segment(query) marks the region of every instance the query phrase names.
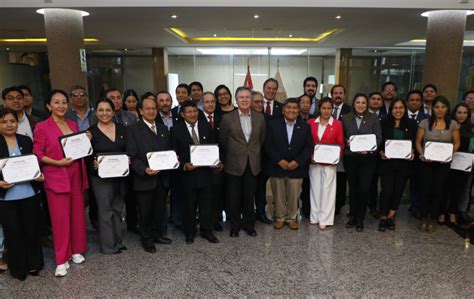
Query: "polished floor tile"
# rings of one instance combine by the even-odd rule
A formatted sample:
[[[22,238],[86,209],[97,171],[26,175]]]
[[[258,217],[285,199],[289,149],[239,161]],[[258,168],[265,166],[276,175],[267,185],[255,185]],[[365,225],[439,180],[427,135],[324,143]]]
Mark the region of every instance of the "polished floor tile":
[[[450,297],[463,298],[474,297],[474,247],[465,248],[463,239],[444,226],[431,235],[418,231],[419,221],[407,216],[405,205],[398,218],[396,231],[377,232],[377,220],[371,218],[366,220],[366,229],[361,233],[344,227],[345,216],[338,216],[334,227],[330,227],[323,231],[304,220],[298,232],[289,229],[275,230],[271,225],[257,224],[258,237],[251,237],[242,232],[239,238],[229,238],[227,226],[224,232],[216,234],[221,242],[214,245],[197,236],[193,245],[186,245],[180,232],[171,229],[169,234],[174,244],[157,246],[158,252],[150,255],[142,250],[137,235],[128,234],[126,238],[127,251],[117,255],[103,255],[98,252],[96,232],[89,231],[89,250],[86,263],[82,265],[73,265],[65,278],[54,278],[53,250],[45,250],[46,266],[40,277],[29,277],[24,283],[13,279],[6,273],[0,274],[0,298],[39,297],[120,297],[260,297],[264,296],[359,297]]]

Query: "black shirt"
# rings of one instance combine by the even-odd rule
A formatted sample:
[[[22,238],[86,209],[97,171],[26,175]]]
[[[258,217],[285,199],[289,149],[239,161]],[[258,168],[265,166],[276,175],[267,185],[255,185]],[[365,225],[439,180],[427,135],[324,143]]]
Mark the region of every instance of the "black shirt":
[[[122,124],[115,123],[115,141],[110,140],[103,132],[99,129],[97,124],[90,127],[89,130],[92,135],[91,142],[95,155],[103,153],[126,153],[125,126],[121,125]]]

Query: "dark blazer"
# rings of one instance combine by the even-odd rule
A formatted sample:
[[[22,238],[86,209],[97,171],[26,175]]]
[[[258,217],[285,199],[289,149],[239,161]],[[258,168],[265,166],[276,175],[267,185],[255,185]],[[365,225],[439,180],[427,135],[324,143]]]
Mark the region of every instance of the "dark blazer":
[[[180,169],[182,177],[182,185],[183,187],[192,189],[205,187],[211,185],[212,181],[212,175],[210,167],[200,167],[191,171],[184,171],[184,164],[190,162],[190,145],[194,144],[193,140],[189,132],[185,121],[181,121],[174,126],[171,131],[171,141],[172,147],[176,152],[180,160]],[[198,121],[197,131],[199,136],[200,144],[216,144],[214,133],[210,125],[206,122]]]
[[[356,117],[352,111],[348,114],[344,115],[342,122],[343,122],[344,133],[345,143],[344,155],[353,156],[358,154],[350,151],[350,147],[347,143],[347,140],[353,135],[372,134],[376,135],[377,146],[379,147],[382,142],[382,134],[381,129],[380,122],[377,116],[367,111],[363,116],[362,122],[359,128],[357,128],[357,124],[355,118]],[[369,153],[369,155],[374,155],[378,153],[377,149],[376,151]]]
[[[342,121],[342,120],[345,115],[350,113],[352,109],[351,106],[348,105],[344,103],[343,104],[341,108],[341,111],[339,115],[338,120]]]
[[[155,122],[157,132],[156,136],[142,119],[138,121],[138,122],[128,127],[126,131],[125,137],[127,141],[126,148],[131,158],[131,168],[134,173],[133,179],[134,183],[134,189],[137,191],[148,191],[156,188],[158,180],[162,181],[164,187],[167,188],[169,184],[167,171],[163,171],[154,176],[150,176],[145,173],[145,169],[148,168],[148,163],[146,155],[149,152],[170,150],[170,138],[168,128],[161,124]]]
[[[156,118],[155,119],[156,122],[162,124],[166,126],[162,118],[161,119],[161,115],[158,111],[158,114]],[[171,117],[173,125],[174,126],[179,120],[178,118],[173,116],[173,115],[172,113]]]
[[[264,148],[267,158],[264,162],[263,170],[266,175],[273,177],[304,178],[308,176],[308,171],[310,158],[313,146],[311,131],[309,125],[298,117],[294,126],[290,144],[288,140],[285,117],[272,119],[268,124]],[[283,159],[289,162],[294,160],[299,164],[298,168],[292,171],[282,169],[278,164]]]
[[[399,159],[387,160],[380,159],[378,166],[378,170],[380,174],[392,173],[395,169],[401,171],[401,174],[407,176],[411,175],[413,165],[412,161]],[[403,139],[412,141],[412,146],[415,150],[415,142],[418,126],[416,121],[407,118],[402,120],[400,124],[400,128],[404,133]],[[393,139],[394,123],[388,118],[384,118],[381,122],[382,134],[383,138],[382,143],[380,149],[384,151],[385,149],[385,141],[389,139]]]
[[[259,174],[261,170],[261,149],[264,143],[266,130],[265,120],[262,114],[251,110],[251,119],[252,131],[248,143],[245,138],[240,121],[239,108],[222,116],[218,137],[219,143],[224,156],[221,158],[224,162],[224,171],[228,174],[236,176],[242,176],[248,161],[253,175],[255,176]]]
[[[416,118],[416,122],[418,125],[421,121],[430,117],[429,115],[425,113],[423,108],[421,108],[418,113],[417,117]],[[410,114],[413,114],[408,110],[407,116],[411,119],[410,116]]]
[[[125,133],[126,129],[123,125],[115,124],[115,141],[110,140],[98,127],[96,123],[95,125],[91,126],[89,130],[92,136],[91,142],[95,155],[101,154],[112,153],[126,153],[126,144]],[[97,175],[97,171],[93,167],[93,159],[90,159],[89,163],[91,164],[89,169],[92,174]]]
[[[114,120],[115,122],[116,118],[120,118],[121,120],[121,124],[125,126],[126,127],[130,126],[138,122],[139,119],[138,119],[136,115],[130,112],[121,109],[118,115],[114,116]],[[94,116],[92,117],[95,117],[95,113]],[[98,121],[94,122],[97,123],[97,122]]]
[[[268,115],[270,119],[281,117],[283,116],[283,105],[277,101],[275,100],[273,100],[273,108],[272,115]],[[265,113],[265,103],[264,101],[263,114],[267,115]]]
[[[171,111],[173,119],[173,124],[176,122],[180,121],[184,120],[183,119],[180,113],[180,105],[178,105],[171,109]],[[199,116],[198,120],[201,121],[205,121],[206,119],[202,110],[198,109]]]
[[[17,143],[20,151],[23,155],[29,154],[33,154],[33,144],[32,140],[28,137],[20,134],[16,134]],[[9,157],[9,153],[8,146],[4,137],[0,134],[0,159],[7,158]],[[39,194],[40,190],[41,184],[33,181],[31,184],[34,189],[35,193]],[[4,198],[4,197],[8,189],[0,189],[0,198]],[[0,171],[0,179],[3,180],[3,176]]]
[[[298,119],[300,119],[304,121],[305,122],[306,122],[310,119],[315,118],[318,116],[314,114],[309,113],[311,114],[309,114],[307,119],[303,119],[300,113],[299,117],[298,115]]]
[[[40,121],[46,120],[50,115],[50,114],[42,110],[37,109],[33,108],[32,109],[31,115],[39,119],[40,119]]]

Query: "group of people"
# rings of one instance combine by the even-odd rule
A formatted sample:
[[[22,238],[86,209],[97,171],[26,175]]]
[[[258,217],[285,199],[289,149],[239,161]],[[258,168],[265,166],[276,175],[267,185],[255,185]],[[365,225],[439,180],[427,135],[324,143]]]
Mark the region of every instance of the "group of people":
[[[280,103],[275,100],[279,82],[272,78],[265,81],[262,93],[239,86],[233,95],[227,86],[220,85],[212,92],[205,92],[201,83],[179,84],[176,89],[177,106],[172,107],[172,96],[168,91],[148,92],[140,97],[131,89],[123,93],[116,88],[108,89],[91,109],[86,88],[73,86],[68,94],[62,90],[53,90],[44,102],[49,114],[33,109],[31,91],[25,86],[5,88],[2,93],[4,107],[0,112],[0,159],[35,153],[41,166],[42,175],[32,182],[11,184],[0,178],[0,223],[3,229],[7,264],[12,276],[23,281],[29,275],[37,276],[43,266],[40,231],[50,221],[56,264],[55,276],[66,276],[70,263],[84,263],[87,244],[85,204],[89,204],[89,219],[99,233],[100,253],[117,254],[127,250],[123,240],[123,218],[129,231],[139,233],[143,250],[156,253],[155,244],[169,244],[173,241],[166,236],[169,222],[184,233],[185,243],[192,244],[199,229],[200,236],[212,243],[219,243],[215,233],[222,231],[223,210],[230,223],[230,237],[238,237],[242,229],[249,236],[256,237],[255,222],[259,221],[281,229],[286,225],[293,230],[299,229],[299,213],[322,231],[334,224],[334,218],[345,204],[347,182],[349,187],[349,207],[347,227],[362,232],[367,211],[380,219],[378,231],[394,230],[396,216],[405,187],[410,182],[411,213],[421,220],[421,230],[428,232],[434,231],[437,223],[456,223],[469,204],[472,173],[449,169],[451,164],[431,161],[424,157],[424,144],[429,141],[453,143],[453,151],[472,153],[474,149],[472,123],[474,104],[474,90],[465,94],[464,101],[451,109],[448,99],[437,94],[437,87],[429,83],[423,89],[410,91],[405,100],[397,97],[397,86],[392,82],[385,82],[380,92],[354,95],[351,105],[346,103],[346,88],[341,85],[333,85],[329,97],[317,98],[318,80],[310,76],[303,81],[303,95]],[[98,154],[126,153],[131,161],[129,177],[101,178],[98,174]],[[76,160],[64,156],[59,137],[85,131],[95,154]],[[196,167],[191,162],[190,145],[219,145],[220,162],[210,167]],[[177,169],[160,171],[150,168],[147,153],[174,150],[180,160]],[[410,140],[413,153],[406,159],[388,159],[384,152],[386,140]],[[338,162],[322,164],[314,153],[317,144],[335,145],[340,148]],[[350,145],[354,135],[375,134],[377,147],[370,151],[352,152]],[[273,196],[267,198],[266,187],[269,180]]]

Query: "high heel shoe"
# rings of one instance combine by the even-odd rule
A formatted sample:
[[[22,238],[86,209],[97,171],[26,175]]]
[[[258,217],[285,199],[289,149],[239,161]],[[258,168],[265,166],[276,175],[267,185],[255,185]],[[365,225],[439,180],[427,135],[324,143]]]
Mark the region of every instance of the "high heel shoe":
[[[35,277],[39,276],[40,270],[30,270],[28,274],[32,276],[36,276]]]
[[[446,217],[445,215],[441,215],[438,217],[438,221],[437,221],[440,226],[444,225],[446,222]]]

